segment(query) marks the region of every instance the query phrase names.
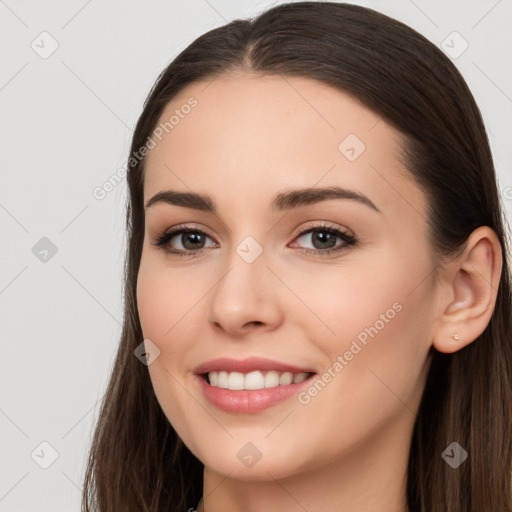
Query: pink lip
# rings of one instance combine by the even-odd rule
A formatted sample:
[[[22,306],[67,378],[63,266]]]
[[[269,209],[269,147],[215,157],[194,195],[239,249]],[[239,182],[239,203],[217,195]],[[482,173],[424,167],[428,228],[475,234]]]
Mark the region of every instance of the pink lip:
[[[227,412],[234,413],[255,413],[261,411],[277,404],[295,395],[306,386],[311,385],[316,375],[311,376],[301,382],[288,385],[280,386],[258,390],[232,390],[211,386],[203,376],[199,375],[195,375],[194,377],[204,396],[208,400],[217,407]]]
[[[272,370],[280,372],[305,373],[315,373],[315,370],[310,368],[301,368],[277,361],[258,357],[250,357],[242,360],[237,360],[229,358],[218,358],[204,363],[195,368],[194,373],[198,375],[204,374],[213,371],[221,371],[247,373],[258,370],[268,371]]]

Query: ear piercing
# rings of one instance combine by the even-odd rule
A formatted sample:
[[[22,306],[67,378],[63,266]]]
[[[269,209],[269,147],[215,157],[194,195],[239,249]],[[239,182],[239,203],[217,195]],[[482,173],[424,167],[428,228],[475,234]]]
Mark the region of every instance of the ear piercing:
[[[456,332],[455,334],[451,334],[451,337],[456,341],[460,340],[460,338],[458,334]]]

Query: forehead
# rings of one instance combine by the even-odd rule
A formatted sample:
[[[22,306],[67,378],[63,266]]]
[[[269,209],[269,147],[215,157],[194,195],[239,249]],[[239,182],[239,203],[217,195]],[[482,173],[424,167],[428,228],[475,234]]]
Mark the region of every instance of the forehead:
[[[348,94],[320,82],[308,78],[241,74],[219,76],[189,85],[167,105],[151,137],[155,145],[146,158],[144,186],[144,202],[158,192],[169,188],[181,191],[192,191],[214,196],[219,204],[226,202],[261,205],[278,191],[291,188],[336,185],[362,191],[389,215],[402,215],[415,204],[417,212],[425,214],[426,206],[424,197],[400,161],[400,134],[379,116]]]

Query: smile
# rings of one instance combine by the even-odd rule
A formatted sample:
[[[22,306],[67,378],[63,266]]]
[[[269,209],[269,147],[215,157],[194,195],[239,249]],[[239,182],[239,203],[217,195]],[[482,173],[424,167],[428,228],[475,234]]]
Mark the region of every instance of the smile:
[[[239,390],[259,390],[267,388],[273,388],[302,382],[314,374],[303,372],[298,373],[271,371],[261,371],[258,370],[247,373],[220,371],[212,371],[206,374],[207,381],[211,386],[230,390],[234,391]]]
[[[300,373],[269,371],[265,372],[259,371],[252,371],[246,374],[238,372],[213,371],[204,374],[194,375],[195,382],[205,399],[219,409],[229,413],[236,413],[247,414],[259,412],[285,402],[301,392],[306,387],[312,384],[318,374],[301,372]]]

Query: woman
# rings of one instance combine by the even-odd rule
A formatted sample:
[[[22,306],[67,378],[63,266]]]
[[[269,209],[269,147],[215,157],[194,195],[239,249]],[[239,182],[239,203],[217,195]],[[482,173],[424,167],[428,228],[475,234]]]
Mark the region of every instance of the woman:
[[[276,6],[253,20],[237,20],[200,36],[163,71],[149,95],[134,133],[129,161],[125,319],[118,354],[92,444],[84,490],[84,511],[277,510],[452,512],[511,511],[511,290],[506,236],[491,153],[481,115],[464,80],[447,57],[428,40],[400,22],[364,7],[326,2],[301,2]]]

